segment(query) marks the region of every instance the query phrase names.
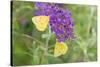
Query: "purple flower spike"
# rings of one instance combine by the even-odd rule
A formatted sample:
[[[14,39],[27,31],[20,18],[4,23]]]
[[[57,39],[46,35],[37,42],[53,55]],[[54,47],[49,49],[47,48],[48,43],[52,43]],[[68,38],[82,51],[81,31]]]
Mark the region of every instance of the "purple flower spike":
[[[71,17],[71,12],[67,9],[69,8],[64,9],[60,7],[59,6],[58,4],[50,3],[44,3],[38,2],[34,5],[38,8],[38,11],[34,14],[38,16],[39,15],[43,15],[50,16],[50,22],[51,30],[55,32],[56,34],[56,36],[59,42],[65,41],[65,40],[69,39],[73,39],[74,36],[73,31],[73,25],[74,25],[73,21]]]

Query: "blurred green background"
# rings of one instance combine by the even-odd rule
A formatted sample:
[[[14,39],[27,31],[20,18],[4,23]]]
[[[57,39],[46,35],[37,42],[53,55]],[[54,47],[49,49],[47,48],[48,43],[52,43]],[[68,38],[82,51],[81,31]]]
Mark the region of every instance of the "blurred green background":
[[[67,44],[69,48],[67,53],[66,54],[59,57],[54,57],[53,54],[55,52],[53,52],[55,44],[56,38],[54,33],[49,33],[48,31],[49,29],[49,28],[45,30],[47,31],[41,32],[39,32],[36,28],[34,24],[32,22],[32,18],[35,10],[34,3],[34,2],[17,1],[13,1],[11,6],[12,6],[12,25],[12,56],[13,62],[12,60],[13,65],[30,65],[47,64],[70,63],[81,62],[96,61],[97,59],[97,8],[96,6],[88,5],[82,5],[66,4],[62,4],[61,7],[65,8],[67,6],[70,11],[71,11],[73,20],[74,22],[74,31],[76,38],[77,39],[71,40],[66,41],[66,45]],[[48,41],[48,33],[50,34],[51,35]],[[46,46],[46,43],[48,42],[48,46]]]

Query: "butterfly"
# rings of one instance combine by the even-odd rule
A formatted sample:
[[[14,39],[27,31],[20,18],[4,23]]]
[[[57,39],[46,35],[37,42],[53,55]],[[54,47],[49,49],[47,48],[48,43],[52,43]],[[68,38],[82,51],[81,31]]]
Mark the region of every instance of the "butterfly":
[[[68,46],[63,42],[56,42],[54,52],[54,56],[56,57],[66,54],[66,53],[68,50]]]
[[[32,17],[32,20],[36,27],[38,31],[45,31],[46,27],[47,28],[49,21],[50,17],[49,16],[41,15],[43,16],[38,16]]]

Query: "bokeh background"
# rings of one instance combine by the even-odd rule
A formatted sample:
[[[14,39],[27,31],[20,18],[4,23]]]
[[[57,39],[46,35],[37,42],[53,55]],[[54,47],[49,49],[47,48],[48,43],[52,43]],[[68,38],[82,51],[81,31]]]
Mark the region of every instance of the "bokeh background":
[[[32,22],[32,18],[34,14],[35,9],[34,2],[19,1],[15,1],[11,2],[11,4],[12,12],[11,10],[12,18],[12,23],[11,21],[12,27],[12,33],[11,31],[12,37],[12,64],[15,65],[31,65],[48,64],[52,64],[69,63],[84,62],[97,61],[97,7],[92,5],[82,5],[76,4],[78,5],[72,4],[60,4],[61,7],[66,8],[66,5],[71,12],[74,23],[74,29],[75,37],[77,37],[73,40],[70,40],[66,41],[66,43],[68,46],[68,52],[64,55],[62,55],[58,57],[54,57],[53,54],[55,44],[56,40],[55,34],[53,33],[52,32],[49,41],[48,38],[48,33],[49,27],[43,32],[39,32],[36,28],[34,24]],[[46,42],[48,42],[48,46],[46,46]],[[47,55],[44,54],[47,53]],[[46,50],[47,49],[49,50]]]

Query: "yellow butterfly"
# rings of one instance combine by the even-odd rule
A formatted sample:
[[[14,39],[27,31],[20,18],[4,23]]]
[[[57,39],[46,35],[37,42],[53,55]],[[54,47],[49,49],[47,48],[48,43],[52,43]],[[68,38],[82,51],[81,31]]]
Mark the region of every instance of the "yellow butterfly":
[[[58,56],[66,54],[66,53],[68,50],[68,46],[63,42],[59,42],[57,41],[55,45],[54,54],[55,57],[59,57]]]
[[[41,16],[36,16],[32,18],[32,20],[36,27],[38,31],[44,31],[46,29],[49,22],[50,17],[48,16],[43,15]]]

